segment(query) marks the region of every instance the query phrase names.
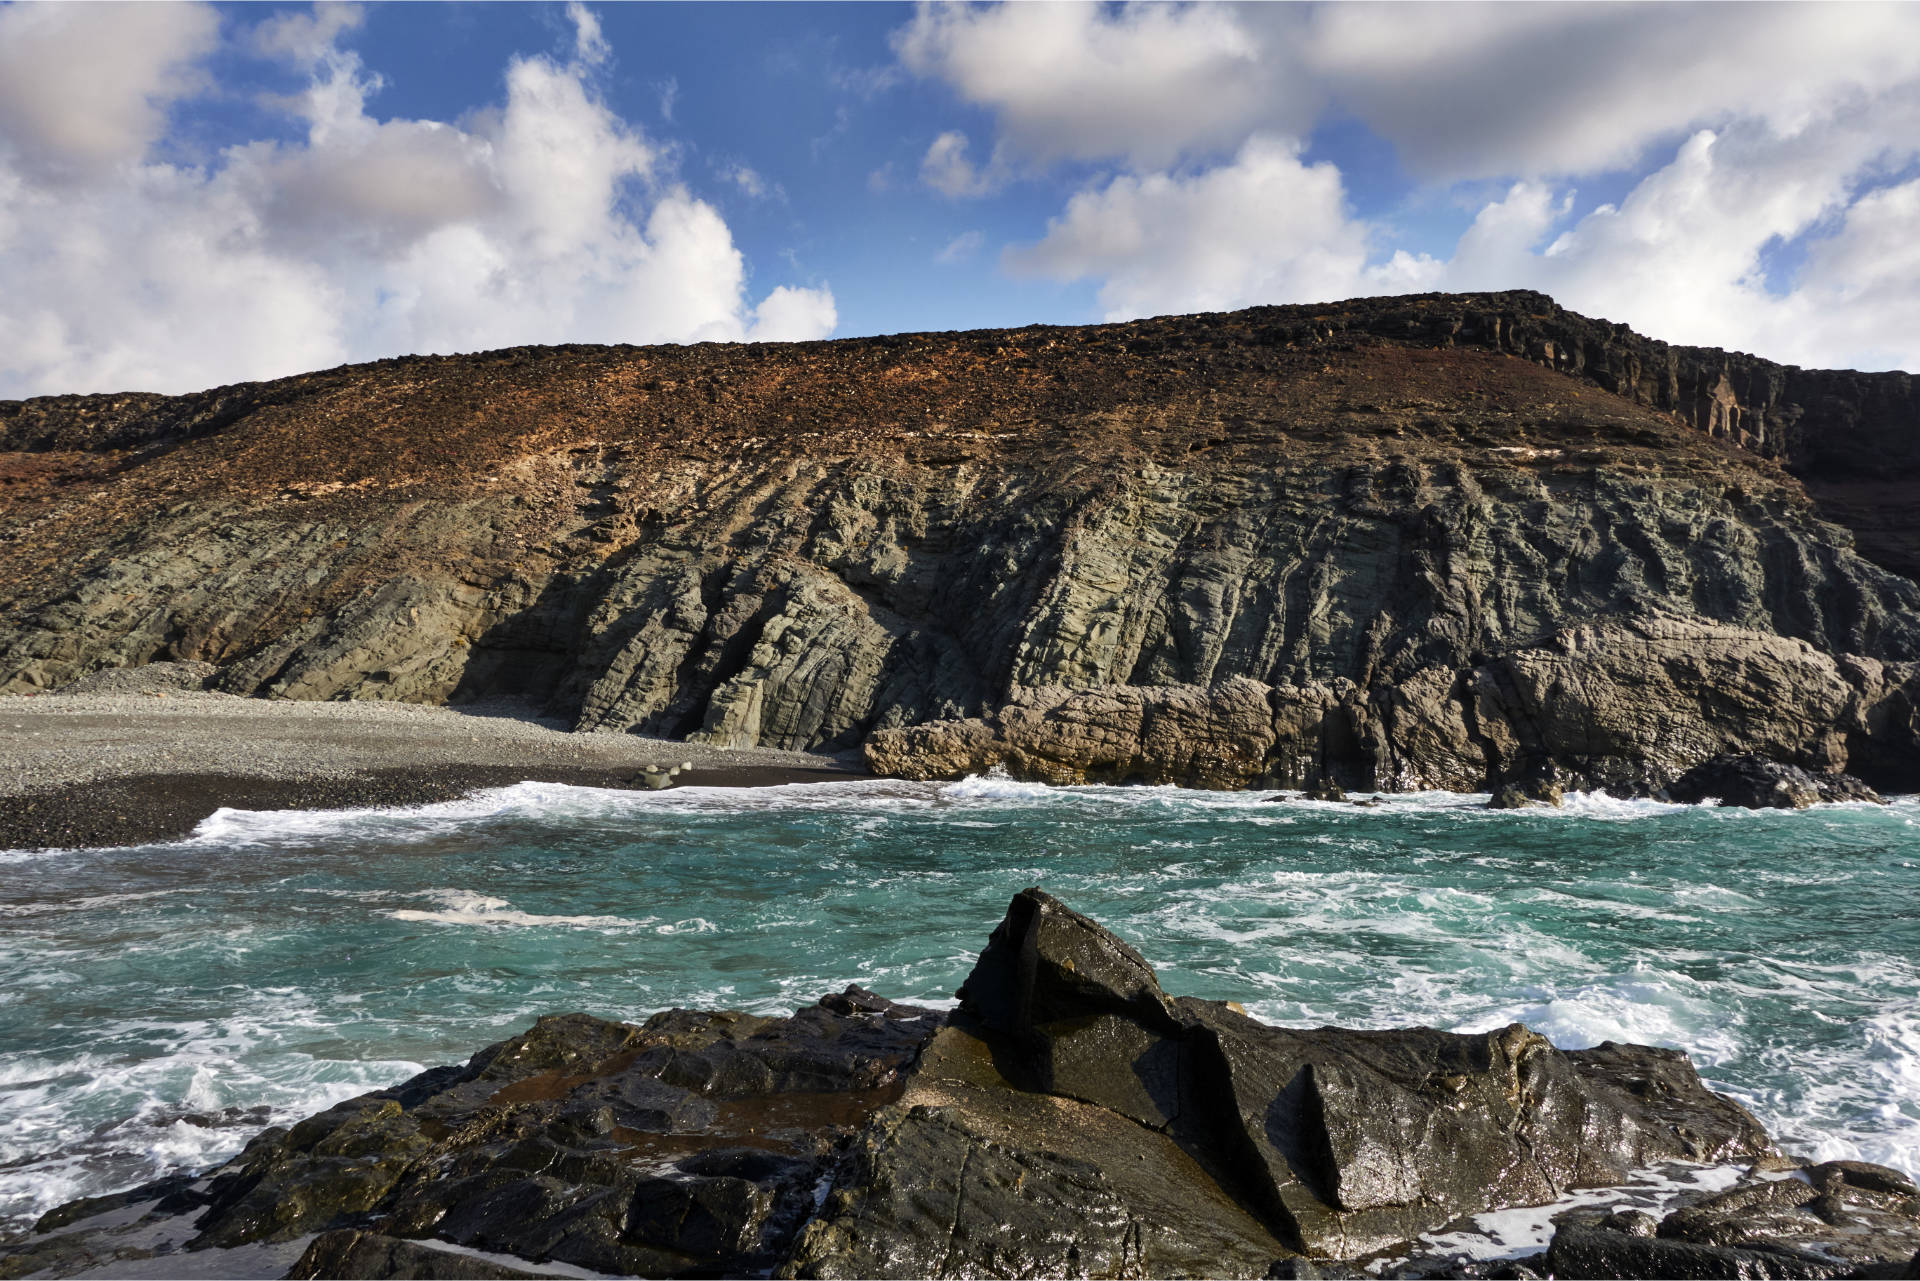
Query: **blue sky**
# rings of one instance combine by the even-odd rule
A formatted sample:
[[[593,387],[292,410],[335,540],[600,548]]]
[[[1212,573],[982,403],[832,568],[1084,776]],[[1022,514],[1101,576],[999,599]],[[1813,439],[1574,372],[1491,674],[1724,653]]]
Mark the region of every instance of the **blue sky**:
[[[1671,5],[521,5],[222,6],[0,5],[0,356],[0,396],[139,388],[175,391],[411,351],[459,351],[529,342],[787,339],[1105,319],[1385,293],[1525,287],[1673,341],[1732,346],[1803,364],[1920,368],[1920,5]]]

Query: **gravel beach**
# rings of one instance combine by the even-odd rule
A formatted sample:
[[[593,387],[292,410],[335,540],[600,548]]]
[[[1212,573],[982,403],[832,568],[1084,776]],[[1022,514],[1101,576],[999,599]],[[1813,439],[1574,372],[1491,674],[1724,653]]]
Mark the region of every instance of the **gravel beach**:
[[[638,786],[642,770],[691,763],[678,782],[709,786],[746,786],[850,778],[866,773],[858,758],[760,749],[726,749],[619,734],[572,734],[512,703],[446,708],[397,703],[266,701],[180,688],[165,670],[136,669],[46,695],[0,698],[0,849],[127,845],[183,837],[217,808],[272,809],[417,804],[453,799],[479,788],[533,780],[602,787]]]

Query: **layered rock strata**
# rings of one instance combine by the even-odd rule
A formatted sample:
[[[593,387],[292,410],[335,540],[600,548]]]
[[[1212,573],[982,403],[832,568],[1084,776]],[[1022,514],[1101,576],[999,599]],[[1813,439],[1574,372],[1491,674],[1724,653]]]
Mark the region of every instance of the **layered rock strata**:
[[[1815,771],[1850,771],[1889,791],[1915,787],[1914,664],[1920,660],[1920,587],[1883,533],[1920,507],[1901,489],[1920,444],[1911,378],[1792,370],[1742,356],[1671,347],[1562,311],[1537,294],[1378,300],[1100,326],[735,347],[522,349],[483,356],[402,359],[187,397],[63,397],[0,408],[0,692],[33,692],[106,668],[162,661],[214,663],[217,689],[275,698],[449,701],[494,694],[529,698],[576,727],[744,745],[838,750],[870,741],[887,769],[916,743],[933,755],[897,768],[923,774],[987,734],[1011,768],[1032,760],[1038,777],[1129,777],[1488,787],[1558,771],[1571,783],[1652,791],[1717,753],[1747,751]],[[1153,766],[1164,753],[1144,742],[1039,749],[1017,721],[1068,700],[1209,707],[1222,762]],[[1807,488],[1872,482],[1880,498],[1821,508]],[[1245,729],[1250,685],[1268,688],[1267,730]],[[1247,734],[1275,740],[1250,764],[1238,758]],[[1823,510],[1852,520],[1873,560]]]
[[[1920,1246],[1920,1197],[1899,1173],[1838,1162],[1793,1175],[1747,1112],[1704,1088],[1684,1054],[1612,1043],[1567,1053],[1519,1025],[1486,1033],[1274,1029],[1220,1003],[1169,997],[1144,959],[1119,939],[1036,889],[1017,895],[948,1014],[895,1004],[854,987],[786,1018],[671,1010],[638,1025],[559,1015],[472,1058],[263,1134],[220,1170],[59,1208],[0,1251],[0,1277],[131,1266],[159,1240],[192,1254],[293,1242],[295,1277],[524,1277],[561,1265],[615,1275],[837,1277],[1322,1275],[1342,1260],[1420,1257],[1397,1275],[1441,1275],[1463,1263],[1422,1254],[1417,1236],[1482,1211],[1550,1202],[1575,1187],[1614,1185],[1661,1161],[1759,1163],[1734,1190],[1675,1209],[1653,1228],[1602,1207],[1566,1223],[1553,1244],[1561,1274],[1737,1276],[1870,1276]]]

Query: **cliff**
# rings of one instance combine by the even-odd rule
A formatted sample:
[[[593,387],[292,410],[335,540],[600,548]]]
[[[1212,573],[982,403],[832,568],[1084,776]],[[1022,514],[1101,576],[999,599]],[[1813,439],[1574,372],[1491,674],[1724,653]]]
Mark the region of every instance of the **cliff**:
[[[1540,294],[1395,298],[1138,322],[781,345],[522,349],[474,356],[402,359],[178,397],[54,397],[0,407],[0,690],[28,693],[98,669],[166,659],[217,663],[217,688],[272,697],[443,700],[519,694],[586,730],[625,730],[725,744],[867,749],[884,769],[929,775],[993,760],[1042,776],[1472,788],[1550,773],[1643,793],[1718,752],[1741,749],[1910,791],[1920,780],[1920,558],[1920,396],[1911,377],[1796,370],[1737,354],[1672,347],[1561,310]]]

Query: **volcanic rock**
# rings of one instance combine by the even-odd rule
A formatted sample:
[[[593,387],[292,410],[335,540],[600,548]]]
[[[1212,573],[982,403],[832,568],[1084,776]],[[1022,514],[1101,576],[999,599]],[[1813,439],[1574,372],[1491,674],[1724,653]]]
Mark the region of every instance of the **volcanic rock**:
[[[1881,802],[1882,798],[1858,779],[1846,774],[1809,771],[1751,754],[1717,756],[1688,771],[1665,788],[1668,799],[1677,803],[1696,804],[1709,799],[1739,807],[1804,809],[1816,803],[1840,801]]]
[[[1050,896],[1032,888],[1015,896],[947,1016],[849,988],[787,1018],[672,1010],[639,1025],[557,1015],[473,1057],[264,1134],[217,1171],[54,1210],[35,1233],[0,1246],[0,1275],[63,1275],[146,1252],[303,1248],[292,1277],[510,1277],[561,1264],[613,1275],[839,1277],[1027,1275],[1152,1276],[1348,1276],[1369,1259],[1407,1254],[1419,1234],[1482,1211],[1553,1201],[1573,1187],[1608,1186],[1666,1160],[1772,1169],[1653,1218],[1591,1213],[1563,1225],[1552,1245],[1559,1275],[1842,1276],[1897,1269],[1920,1241],[1920,1197],[1899,1172],[1845,1161],[1788,1173],[1749,1114],[1704,1087],[1683,1054],[1631,1045],[1562,1052],[1519,1025],[1481,1034],[1270,1028],[1227,1004],[1168,996],[1139,952]]]
[[[399,359],[184,396],[58,397],[0,405],[0,693],[45,691],[97,671],[162,662],[214,664],[216,689],[275,698],[526,699],[573,726],[738,745],[867,749],[876,769],[939,778],[992,759],[1022,777],[1357,789],[1494,788],[1558,767],[1569,785],[1648,795],[1714,754],[1749,752],[1902,790],[1920,769],[1920,393],[1908,375],[1795,370],[1734,353],[1673,347],[1562,310],[1540,294],[1381,299],[1094,326],[745,346],[526,348],[474,356]]]
[[[1862,1162],[1830,1162],[1772,1180],[1747,1181],[1731,1189],[1672,1211],[1656,1222],[1628,1223],[1617,1216],[1568,1222],[1555,1233],[1546,1261],[1555,1275],[1648,1278],[1820,1278],[1904,1275],[1897,1262],[1914,1242],[1920,1219],[1920,1189],[1898,1171]]]

